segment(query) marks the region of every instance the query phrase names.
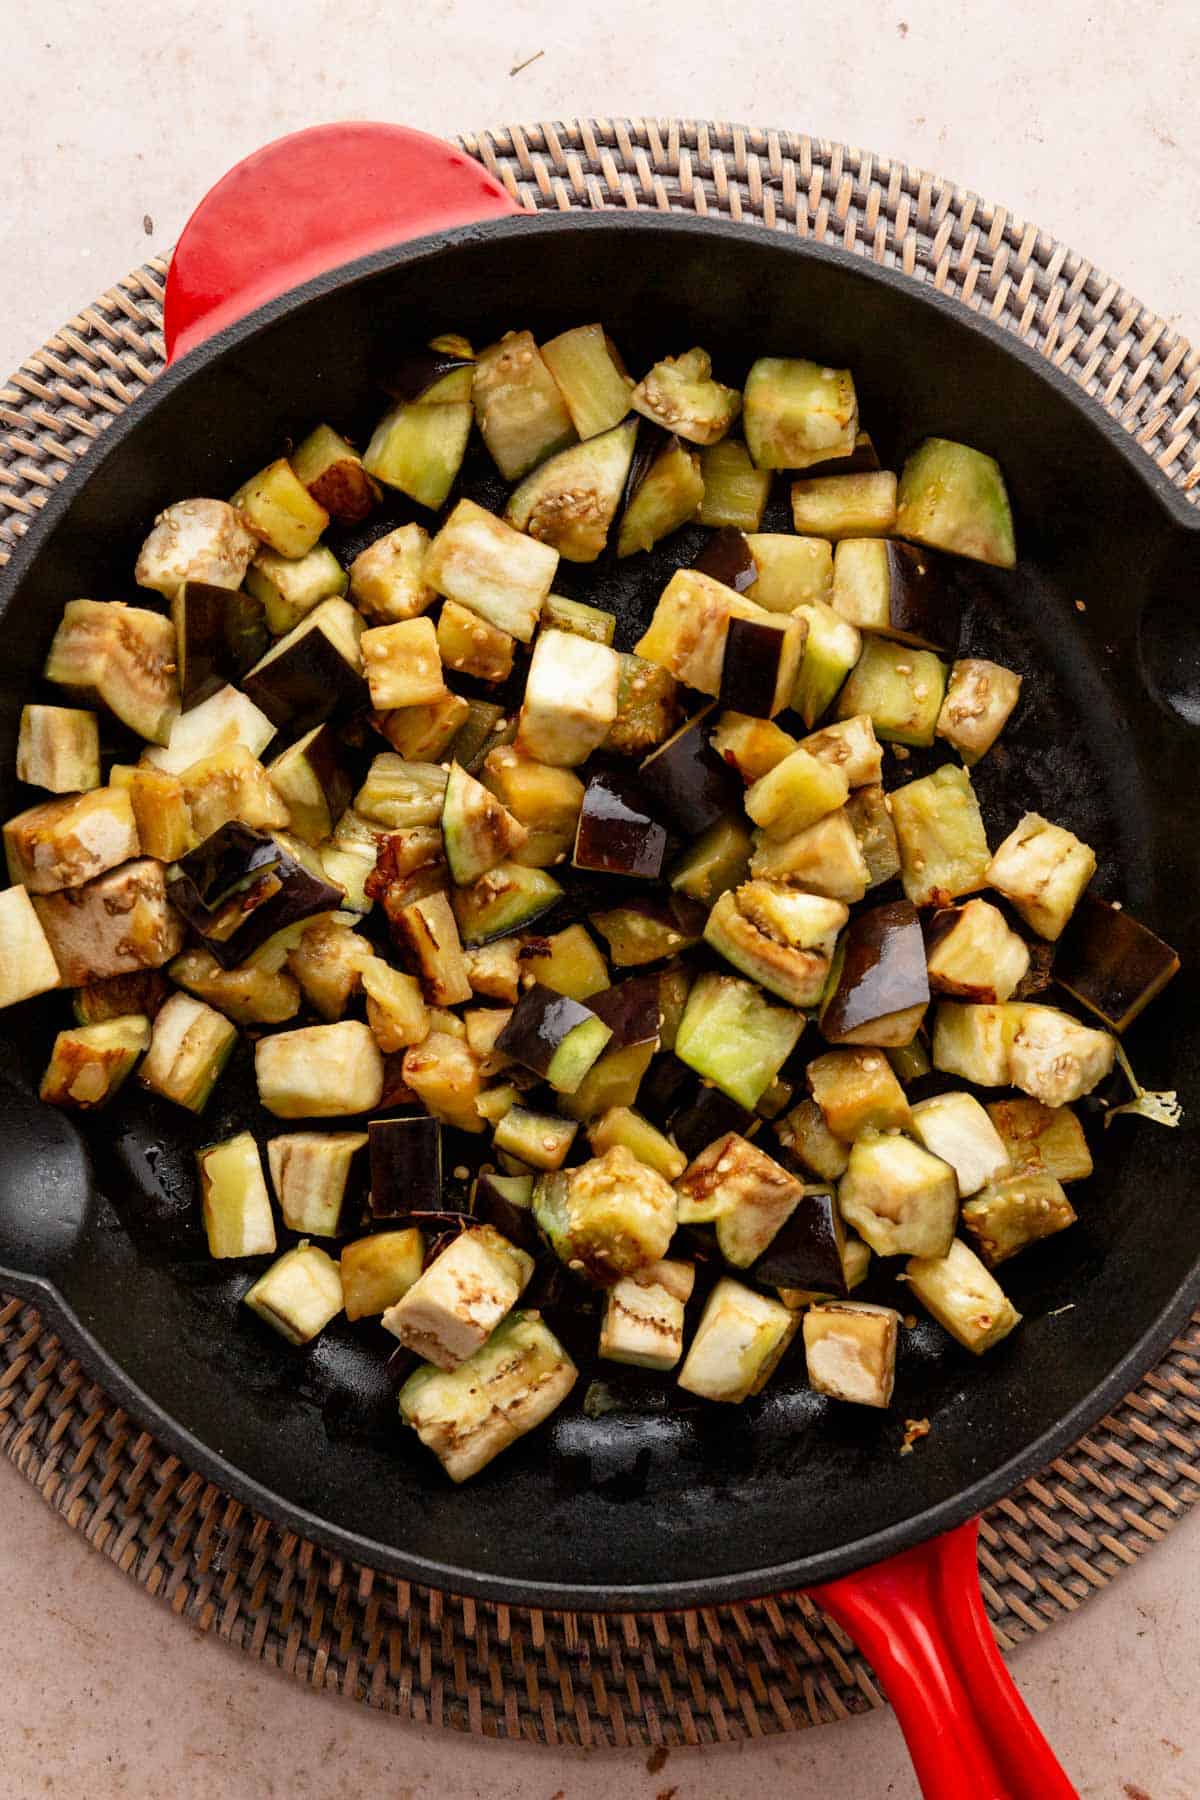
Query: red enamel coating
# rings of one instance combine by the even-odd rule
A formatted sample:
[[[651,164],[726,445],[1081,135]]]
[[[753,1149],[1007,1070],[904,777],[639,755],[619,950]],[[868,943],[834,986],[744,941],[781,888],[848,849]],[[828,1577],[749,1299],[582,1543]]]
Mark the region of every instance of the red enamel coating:
[[[976,1520],[876,1565],[812,1590],[811,1595],[853,1638],[879,1676],[898,1717],[926,1800],[1080,1800],[1004,1668],[984,1608],[978,1577]]]
[[[509,215],[522,210],[502,185],[475,160],[442,140],[397,125],[347,122],[316,127],[276,140],[240,162],[202,200],[185,226],[173,255],[166,286],[164,325],[168,361],[173,362],[207,338],[283,292],[369,252],[452,226]]]
[[[367,123],[322,125],[276,141],[241,162],[200,202],[179,239],[168,275],[163,316],[169,362],[277,295],[369,252],[451,226],[509,215],[522,210],[503,187],[475,161],[443,141],[402,127]],[[810,1592],[851,1635],[879,1675],[901,1723],[926,1800],[1079,1800],[1004,1668],[984,1610],[977,1575],[977,1520],[946,1535]]]

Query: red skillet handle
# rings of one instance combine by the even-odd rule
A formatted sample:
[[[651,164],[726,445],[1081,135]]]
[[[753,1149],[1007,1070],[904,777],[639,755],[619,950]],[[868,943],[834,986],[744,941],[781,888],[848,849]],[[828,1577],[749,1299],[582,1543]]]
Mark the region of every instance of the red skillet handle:
[[[944,1535],[859,1572],[809,1591],[853,1638],[879,1676],[898,1717],[926,1800],[1080,1800],[1020,1697],[1000,1657],[982,1601],[977,1569],[977,1519]]]
[[[210,336],[282,293],[366,253],[452,226],[508,215],[522,210],[501,184],[476,161],[440,139],[401,126],[348,122],[314,127],[274,141],[235,166],[202,200],[187,223],[174,252],[166,284],[164,327],[168,361],[173,362]]]

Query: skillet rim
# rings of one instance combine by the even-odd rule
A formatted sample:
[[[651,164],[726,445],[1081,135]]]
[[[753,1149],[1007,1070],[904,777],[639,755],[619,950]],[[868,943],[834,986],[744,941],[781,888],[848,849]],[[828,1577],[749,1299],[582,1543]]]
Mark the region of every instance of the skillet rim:
[[[1200,1256],[1154,1321],[1105,1378],[1020,1453],[942,1501],[882,1530],[832,1549],[762,1568],[680,1582],[607,1585],[518,1581],[441,1563],[355,1533],[290,1503],[215,1452],[156,1404],[76,1315],[69,1300],[49,1276],[0,1270],[0,1283],[44,1306],[60,1336],[118,1400],[142,1420],[167,1447],[265,1517],[353,1560],[446,1591],[522,1606],[609,1611],[691,1607],[732,1602],[831,1580],[954,1527],[998,1499],[1074,1442],[1130,1390],[1166,1349],[1200,1298]],[[207,339],[162,373],[118,416],[57,487],[0,572],[0,624],[43,545],[84,487],[145,416],[235,348],[245,345],[270,324],[337,290],[466,245],[531,232],[550,235],[580,231],[646,232],[702,241],[714,234],[763,246],[763,226],[681,214],[607,212],[522,215],[468,225],[404,242],[336,267],[276,297]],[[1094,397],[1032,346],[951,295],[836,246],[773,232],[767,240],[783,254],[835,263],[849,277],[882,284],[990,341],[1067,401],[1080,429],[1098,433],[1118,455],[1172,532],[1200,536],[1200,512]]]

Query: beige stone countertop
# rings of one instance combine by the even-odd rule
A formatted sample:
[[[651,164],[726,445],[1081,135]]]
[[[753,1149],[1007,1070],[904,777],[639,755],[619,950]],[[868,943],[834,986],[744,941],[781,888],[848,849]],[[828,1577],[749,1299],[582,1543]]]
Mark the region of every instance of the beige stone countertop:
[[[1200,332],[1200,16],[1193,0],[1146,0],[1135,11],[1076,0],[894,0],[820,9],[772,0],[738,10],[716,0],[612,0],[601,10],[530,0],[430,0],[420,9],[368,0],[293,0],[275,7],[150,0],[123,14],[94,0],[0,0],[7,77],[0,138],[6,190],[0,212],[0,362],[6,370],[130,266],[170,244],[195,200],[238,157],[282,132],[335,117],[390,118],[441,133],[557,117],[653,114],[731,119],[841,138],[943,173],[1061,237],[1194,337]],[[917,1790],[889,1714],[734,1749],[672,1753],[663,1767],[647,1768],[647,1753],[582,1754],[485,1743],[411,1726],[302,1688],[191,1630],[85,1546],[0,1460],[0,1573],[7,1673],[0,1687],[0,1800],[81,1794],[88,1800],[333,1800],[379,1793],[391,1800],[608,1800],[739,1800],[748,1791],[820,1795],[822,1800],[911,1800]],[[1188,1520],[1105,1593],[1013,1657],[1014,1674],[1086,1800],[1194,1800],[1200,1792],[1200,1738],[1193,1688],[1200,1662],[1200,1521]]]

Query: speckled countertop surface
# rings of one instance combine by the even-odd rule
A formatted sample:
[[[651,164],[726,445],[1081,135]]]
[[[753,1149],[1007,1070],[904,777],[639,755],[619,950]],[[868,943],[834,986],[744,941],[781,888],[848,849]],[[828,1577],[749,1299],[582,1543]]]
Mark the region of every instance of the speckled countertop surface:
[[[171,242],[197,196],[239,156],[282,132],[334,117],[387,117],[440,133],[542,118],[644,113],[734,119],[842,138],[944,173],[1064,238],[1195,338],[1200,336],[1200,18],[1193,0],[1145,0],[1135,14],[1083,0],[879,0],[825,10],[766,0],[739,13],[716,0],[610,0],[602,12],[530,0],[429,0],[420,10],[362,0],[294,0],[275,8],[148,0],[122,18],[96,0],[0,0],[8,95],[0,119],[5,196],[0,212],[0,360],[5,370],[129,266]],[[485,1744],[396,1722],[301,1688],[195,1633],[88,1550],[5,1462],[0,1462],[0,1579],[7,1665],[0,1691],[0,1800],[83,1794],[90,1800],[336,1800],[381,1791],[394,1800],[537,1800],[739,1800],[747,1785],[830,1800],[911,1800],[916,1791],[893,1720],[884,1714],[736,1750],[602,1756]],[[1086,1800],[1194,1800],[1200,1789],[1194,1682],[1200,1659],[1200,1522],[1193,1517],[1080,1615],[1016,1654],[1014,1673]]]

